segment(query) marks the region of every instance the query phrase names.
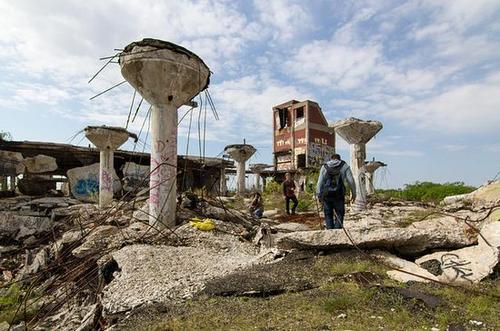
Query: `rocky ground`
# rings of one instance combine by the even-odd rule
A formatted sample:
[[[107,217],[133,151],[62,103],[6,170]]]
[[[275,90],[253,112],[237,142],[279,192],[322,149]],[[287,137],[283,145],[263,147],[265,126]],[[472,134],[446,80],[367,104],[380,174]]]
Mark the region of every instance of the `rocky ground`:
[[[262,220],[251,219],[245,211],[226,208],[222,200],[205,201],[195,209],[180,208],[176,229],[158,229],[147,225],[147,207],[143,198],[115,202],[109,209],[99,210],[96,205],[65,197],[38,197],[19,196],[0,199],[0,268],[1,272],[0,329],[71,330],[134,330],[251,329],[264,330],[409,329],[448,330],[498,329],[500,315],[498,269],[500,238],[500,210],[495,208],[500,201],[500,182],[494,182],[467,196],[448,198],[440,207],[397,201],[372,201],[370,210],[360,213],[349,211],[345,223],[346,230],[321,230],[321,215],[311,212],[293,216],[283,216],[279,211],[268,210]],[[192,226],[190,220],[196,217],[213,219],[215,230],[202,231]]]

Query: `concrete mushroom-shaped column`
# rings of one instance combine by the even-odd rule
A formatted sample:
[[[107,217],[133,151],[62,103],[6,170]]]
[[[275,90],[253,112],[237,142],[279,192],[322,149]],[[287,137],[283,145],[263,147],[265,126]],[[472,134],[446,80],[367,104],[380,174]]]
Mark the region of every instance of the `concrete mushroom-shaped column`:
[[[225,146],[224,153],[230,156],[236,163],[236,175],[237,179],[236,184],[236,191],[238,195],[242,195],[245,191],[245,167],[246,161],[257,151],[252,145],[244,144],[234,144]]]
[[[175,226],[177,181],[177,109],[190,101],[201,91],[208,87],[210,74],[209,68],[196,54],[182,47],[172,43],[155,39],[144,39],[141,41],[132,43],[126,46],[119,59],[122,75],[139,93],[147,101],[152,105],[151,128],[152,144],[149,207],[150,225],[164,227]]]
[[[89,126],[84,129],[85,136],[100,150],[99,184],[99,207],[105,207],[113,200],[113,180],[114,156],[114,151],[122,145],[131,136],[137,139],[137,137],[123,128],[118,127],[96,126]]]
[[[333,123],[334,131],[350,144],[350,164],[356,184],[356,200],[354,204],[354,210],[362,210],[366,209],[366,180],[364,167],[366,155],[366,143],[381,130],[383,126],[381,122],[377,121],[366,121],[355,118],[349,118]]]
[[[374,173],[377,169],[381,167],[386,166],[386,164],[382,162],[373,160],[373,161],[366,162],[364,166],[364,171],[366,179],[366,189],[367,195],[371,195],[375,192],[374,187]]]
[[[257,191],[262,191],[261,178],[261,173],[266,169],[272,167],[272,165],[257,163],[259,164],[251,164],[249,167],[251,171],[255,174],[255,187]]]

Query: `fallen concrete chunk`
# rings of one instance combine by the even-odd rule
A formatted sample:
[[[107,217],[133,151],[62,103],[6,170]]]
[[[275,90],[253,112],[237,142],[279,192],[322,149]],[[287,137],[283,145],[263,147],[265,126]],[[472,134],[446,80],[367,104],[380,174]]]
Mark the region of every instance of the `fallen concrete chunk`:
[[[112,239],[112,236],[116,234],[119,230],[119,228],[115,226],[107,225],[97,226],[91,233],[86,237],[81,245],[73,250],[72,254],[77,257],[82,258],[86,256],[97,254],[105,249]]]
[[[99,162],[91,165],[82,167],[74,168],[67,171],[71,194],[78,200],[86,202],[95,202],[98,200],[99,188]],[[119,179],[113,168],[113,192],[118,193],[122,187]]]
[[[55,159],[56,158],[41,154],[34,157],[25,158],[23,162],[25,166],[28,173],[43,173],[55,171],[58,167]]]
[[[27,262],[22,270],[19,275],[20,280],[21,279],[32,274],[34,274],[46,268],[49,262],[49,250],[46,248],[42,248],[35,256],[34,258],[26,258]],[[32,253],[26,253],[29,255]]]
[[[24,159],[21,153],[16,152],[0,151],[0,171],[3,175],[14,176],[24,173],[25,167],[23,161]]]
[[[414,223],[410,226],[406,228],[380,228],[372,229],[368,228],[364,229],[359,228],[353,229],[346,228],[352,239],[360,248],[389,248],[394,249],[402,254],[409,255],[415,255],[432,248],[459,248],[471,245],[477,243],[477,235],[471,232],[467,226],[456,221],[451,217],[445,217]],[[353,246],[351,242],[343,230],[320,230],[318,231],[309,231],[295,232],[282,235],[277,240],[277,247],[283,249],[340,249]]]
[[[424,256],[415,261],[418,265],[431,271],[436,275],[438,280],[449,283],[467,283],[465,284],[475,283],[480,281],[492,273],[499,260],[500,234],[500,222],[498,221],[485,225],[481,231],[486,241],[483,238],[479,237],[477,245],[452,251],[438,252]]]
[[[394,270],[387,271],[387,274],[390,278],[400,282],[404,282],[405,283],[411,281],[425,282],[429,282],[432,280],[437,280],[436,276],[435,276],[423,268],[414,263],[400,258],[387,252],[381,251],[375,251],[370,253],[374,257],[381,260],[395,268],[400,269],[410,273],[405,273],[400,271]]]
[[[0,243],[14,243],[25,238],[34,235],[38,235],[50,231],[53,224],[49,217],[39,217],[19,215],[13,212],[4,212],[0,212]]]

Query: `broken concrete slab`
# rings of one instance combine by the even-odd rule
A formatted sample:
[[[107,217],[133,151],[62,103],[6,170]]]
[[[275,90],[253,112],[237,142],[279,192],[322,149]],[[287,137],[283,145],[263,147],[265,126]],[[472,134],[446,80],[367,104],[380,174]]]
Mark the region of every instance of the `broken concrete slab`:
[[[311,228],[305,224],[293,222],[289,222],[285,223],[281,223],[277,225],[272,226],[271,228],[279,231],[288,232],[307,231],[311,231]]]
[[[99,172],[100,167],[99,163],[94,163],[94,164],[87,166],[75,168],[68,170],[67,175],[69,182],[71,194],[78,200],[86,202],[94,202],[98,201],[99,185]],[[119,178],[113,168],[112,175],[113,180],[112,183],[113,192],[118,193],[122,187]]]
[[[72,251],[72,254],[77,257],[82,258],[90,255],[94,255],[98,253],[103,251],[108,245],[112,238],[112,236],[119,232],[119,228],[111,225],[103,225],[92,229],[90,233],[83,239],[83,243]]]
[[[470,193],[466,194],[455,195],[446,197],[443,200],[443,204],[447,205],[460,204],[483,204],[494,203],[500,201],[500,180],[489,182]]]
[[[398,257],[394,255],[384,251],[374,251],[369,254],[377,259],[378,259],[395,268],[408,272],[408,273],[396,270],[391,270],[387,271],[387,275],[392,279],[397,281],[406,283],[410,281],[429,282],[433,280],[437,281],[436,276],[430,273],[430,272],[414,263]]]
[[[451,217],[442,217],[442,218],[413,223],[412,226],[405,228],[375,228],[377,229],[363,228],[347,229],[354,242],[361,248],[391,248],[404,255],[414,255],[433,248],[459,248],[471,245],[477,243],[477,235],[471,232],[467,226],[456,221]],[[311,231],[295,232],[281,235],[277,240],[277,247],[283,249],[341,249],[353,246],[351,242],[343,230],[320,230],[318,231]]]
[[[480,281],[492,273],[499,260],[500,234],[500,222],[496,221],[488,224],[483,227],[481,233],[485,240],[481,237],[478,238],[478,244],[473,246],[451,251],[436,252],[422,257],[416,260],[416,263],[434,273],[439,281],[450,283],[461,283],[468,284],[475,283]]]
[[[275,209],[265,210],[263,213],[263,217],[266,218],[272,218],[277,215],[279,214],[279,210],[277,208]]]
[[[19,214],[12,212],[0,211],[0,243],[15,243],[27,237],[34,235],[36,236],[49,231],[52,229],[53,224],[49,217],[39,217],[19,215]]]
[[[56,158],[41,154],[34,157],[25,158],[23,162],[26,168],[26,172],[36,174],[41,173],[45,173],[54,171],[58,169]]]
[[[168,303],[179,302],[191,297],[203,289],[205,282],[217,276],[223,276],[231,272],[254,262],[255,256],[245,254],[235,251],[225,253],[210,249],[201,250],[194,247],[178,247],[158,245],[130,245],[112,253],[121,270],[111,282],[103,291],[103,303],[106,314],[112,314],[126,311],[139,306],[154,303]]]

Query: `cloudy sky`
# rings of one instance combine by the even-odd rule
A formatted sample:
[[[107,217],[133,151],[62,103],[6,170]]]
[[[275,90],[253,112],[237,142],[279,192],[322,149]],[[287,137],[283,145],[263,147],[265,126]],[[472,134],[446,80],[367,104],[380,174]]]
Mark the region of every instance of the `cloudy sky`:
[[[111,55],[129,43],[146,37],[159,38],[183,45],[201,56],[213,72],[210,89],[221,120],[216,121],[211,112],[207,112],[206,155],[219,155],[226,144],[241,142],[243,138],[260,150],[250,162],[272,162],[271,107],[291,99],[309,99],[319,102],[329,122],[351,116],[382,121],[385,127],[367,147],[368,158],[374,157],[389,164],[387,170],[379,174],[377,182],[384,187],[398,187],[417,180],[458,181],[479,185],[500,171],[500,0],[332,1],[294,1],[290,0],[220,1],[144,0],[130,1],[48,1],[0,0],[0,131],[9,131],[15,140],[32,140],[66,142],[87,125],[125,125],[133,95],[132,87],[124,85],[91,101],[88,98],[123,80],[117,64],[111,64],[89,85],[88,80],[105,63],[98,58]],[[138,133],[145,122],[141,142],[148,141],[146,116],[148,107],[144,103],[130,129]],[[197,113],[194,113],[189,154],[199,154]],[[180,126],[179,153],[185,153],[189,121],[187,117]],[[348,160],[347,145],[338,137],[338,151]],[[71,143],[86,145],[87,141],[79,134]],[[141,150],[150,146],[140,143],[134,148]],[[188,109],[180,108],[180,116]]]

